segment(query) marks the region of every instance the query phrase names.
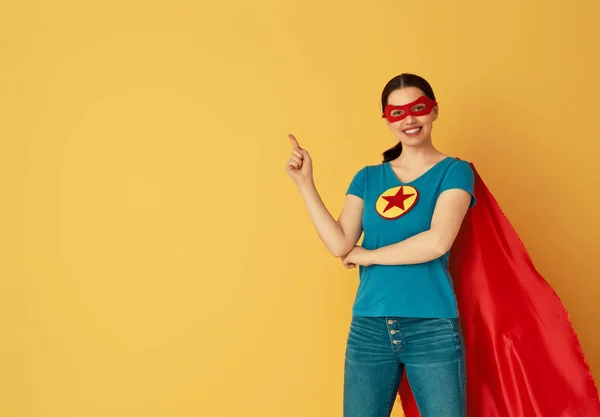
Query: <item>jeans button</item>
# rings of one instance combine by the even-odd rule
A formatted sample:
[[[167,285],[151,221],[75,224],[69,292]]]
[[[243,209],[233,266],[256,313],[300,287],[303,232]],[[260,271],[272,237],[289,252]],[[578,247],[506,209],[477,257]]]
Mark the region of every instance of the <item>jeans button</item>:
[[[388,324],[390,325],[394,323],[394,321],[390,319],[389,321],[388,319]]]
[[[390,334],[394,335],[395,333],[396,335],[396,330],[393,330],[393,328],[390,332]]]
[[[398,340],[393,340],[392,344],[393,343],[394,344],[398,344]]]

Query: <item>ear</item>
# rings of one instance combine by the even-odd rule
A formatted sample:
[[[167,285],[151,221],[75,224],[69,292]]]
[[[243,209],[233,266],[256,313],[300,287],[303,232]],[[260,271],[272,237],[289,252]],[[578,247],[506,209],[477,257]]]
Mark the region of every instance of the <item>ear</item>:
[[[432,111],[433,115],[433,121],[437,120],[437,119],[439,115],[439,107],[437,106],[435,106]]]

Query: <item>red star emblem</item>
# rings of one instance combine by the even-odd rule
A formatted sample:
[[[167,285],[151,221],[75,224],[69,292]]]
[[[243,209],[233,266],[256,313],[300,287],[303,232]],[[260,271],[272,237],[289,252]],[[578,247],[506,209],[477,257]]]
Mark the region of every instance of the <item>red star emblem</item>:
[[[404,194],[403,186],[401,187],[394,196],[382,196],[388,203],[386,207],[383,211],[384,213],[393,207],[397,207],[404,211],[405,208],[404,201],[416,194]]]

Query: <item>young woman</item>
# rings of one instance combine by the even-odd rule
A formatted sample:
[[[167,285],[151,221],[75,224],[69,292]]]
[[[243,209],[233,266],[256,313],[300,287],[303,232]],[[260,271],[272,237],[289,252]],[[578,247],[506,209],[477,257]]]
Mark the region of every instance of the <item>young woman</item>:
[[[383,153],[383,163],[366,166],[357,172],[349,186],[344,207],[337,221],[331,215],[317,192],[312,174],[312,161],[308,152],[290,135],[293,148],[286,169],[301,193],[318,234],[331,254],[340,258],[347,268],[359,267],[360,282],[352,310],[352,319],[347,342],[344,377],[344,417],[389,417],[393,406],[401,377],[405,371],[422,417],[466,417],[466,370],[464,344],[452,280],[448,270],[449,252],[469,208],[475,204],[474,188],[474,173],[469,163],[446,155],[435,148],[432,142],[432,127],[440,112],[432,88],[426,80],[414,74],[402,74],[389,81],[383,90],[381,98],[383,114],[389,128],[398,141],[397,145]],[[355,245],[364,231],[362,246]]]

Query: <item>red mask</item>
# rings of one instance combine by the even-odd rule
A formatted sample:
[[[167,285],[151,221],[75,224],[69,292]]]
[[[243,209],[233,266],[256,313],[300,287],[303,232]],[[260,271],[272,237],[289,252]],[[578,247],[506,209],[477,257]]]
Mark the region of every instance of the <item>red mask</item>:
[[[382,118],[386,118],[391,123],[399,121],[410,115],[415,116],[422,116],[430,114],[433,109],[438,103],[426,96],[422,96],[411,103],[402,106],[388,105],[385,108]]]

